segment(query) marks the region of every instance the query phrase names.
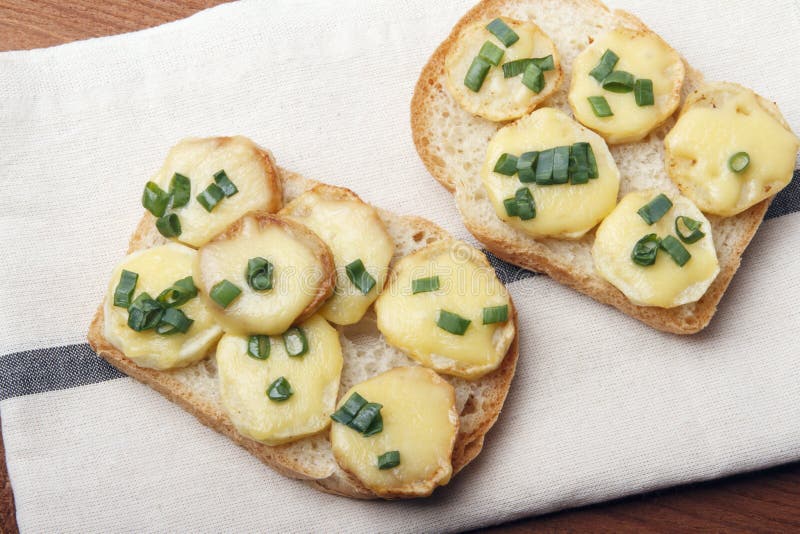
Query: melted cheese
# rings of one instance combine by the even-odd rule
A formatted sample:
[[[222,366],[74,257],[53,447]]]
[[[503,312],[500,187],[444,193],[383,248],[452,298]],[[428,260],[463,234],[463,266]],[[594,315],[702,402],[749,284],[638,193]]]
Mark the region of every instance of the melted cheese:
[[[262,227],[251,217],[242,219],[242,229],[237,235],[208,243],[199,250],[194,270],[195,280],[210,308],[227,332],[238,333],[275,335],[286,331],[315,298],[317,290],[325,274],[321,263],[312,250],[302,242],[297,240],[286,228],[277,223]],[[273,289],[264,291],[255,291],[248,285],[246,276],[248,260],[255,257],[263,257],[273,264]],[[224,309],[208,297],[213,286],[223,280],[227,280],[237,286],[242,292],[228,307]]]
[[[791,180],[799,144],[797,137],[761,106],[756,95],[749,90],[726,84],[727,94],[722,98],[693,97],[694,103],[688,105],[665,140],[669,174],[684,194],[690,198],[705,212],[725,216],[735,215],[783,189]],[[749,153],[750,165],[741,173],[734,173],[728,166],[728,161],[733,154],[743,151]]]
[[[301,324],[309,344],[309,351],[301,357],[289,357],[280,336],[270,338],[271,349],[268,359],[260,360],[247,355],[248,336],[226,334],[219,342],[216,355],[222,405],[236,428],[243,435],[270,445],[277,445],[319,432],[328,427],[335,404],[343,361],[338,333],[323,319],[316,315]],[[294,392],[286,401],[277,402],[270,400],[266,393],[269,386],[280,377],[285,377]]]
[[[659,191],[636,191],[625,196],[614,211],[598,227],[592,253],[595,267],[600,275],[624,293],[629,300],[638,305],[670,308],[699,300],[719,273],[719,266],[713,242],[710,223],[690,200],[684,197],[672,198],[673,206],[659,221],[650,226],[636,212],[657,195]],[[677,238],[674,227],[675,219],[681,215],[689,217],[702,223],[701,230],[707,235],[693,244],[682,243],[692,256],[682,268],[663,250],[658,251],[655,264],[646,267],[635,264],[631,258],[631,253],[638,240],[650,233],[655,233],[661,238],[671,235]]]
[[[577,56],[573,64],[571,83],[568,99],[575,116],[578,121],[601,134],[610,143],[620,143],[640,140],[673,113],[679,103],[679,95],[684,76],[684,66],[678,54],[654,33],[619,28],[602,35]],[[649,79],[653,81],[654,106],[637,106],[633,92],[617,93],[604,90],[599,82],[589,74],[608,48],[620,57],[614,69],[629,72],[636,78]],[[614,116],[596,117],[587,99],[591,96],[605,96]]]
[[[213,346],[222,333],[222,329],[216,324],[213,315],[200,298],[194,298],[178,308],[195,321],[186,333],[160,335],[151,330],[136,332],[127,326],[128,310],[113,305],[113,295],[123,269],[134,272],[139,275],[133,298],[146,291],[153,299],[175,282],[192,274],[192,264],[197,252],[188,247],[174,243],[134,253],[125,258],[113,271],[104,303],[104,336],[128,358],[140,366],[162,370],[185,366],[202,359]]]
[[[176,239],[194,247],[199,247],[221,232],[247,212],[257,210],[276,211],[281,202],[281,194],[272,165],[263,152],[251,141],[243,137],[226,138],[185,139],[171,149],[163,166],[151,180],[168,192],[171,179],[176,172],[188,177],[191,182],[190,200],[185,206],[174,210],[180,219],[182,234]],[[210,213],[195,198],[214,182],[213,175],[223,169],[238,189],[238,194],[222,199]]]
[[[398,367],[354,386],[341,399],[340,406],[356,391],[368,401],[382,404],[383,431],[368,438],[341,423],[333,423],[331,430],[331,444],[335,458],[341,467],[354,475],[368,488],[380,495],[429,495],[436,486],[447,484],[452,474],[451,456],[458,427],[458,416],[455,406],[455,395],[452,387],[432,371],[418,367]],[[378,455],[395,450],[400,453],[400,464],[396,467],[382,470],[378,469]]]
[[[552,108],[543,108],[499,130],[489,143],[481,173],[481,177],[497,216],[506,223],[534,237],[579,238],[603,219],[615,206],[619,188],[619,172],[603,139],[575,122],[561,112]],[[539,186],[535,184],[521,184],[516,175],[511,177],[493,172],[494,165],[504,152],[517,156],[528,151],[539,151],[582,141],[589,142],[595,155],[599,177],[581,185],[564,184],[560,185]],[[508,216],[503,203],[504,199],[513,197],[517,189],[526,185],[531,189],[536,208],[536,217],[525,221],[517,217]]]
[[[333,255],[337,273],[336,291],[318,312],[334,324],[347,325],[358,322],[383,288],[388,272],[388,266],[394,252],[394,244],[374,209],[354,196],[348,199],[327,199],[315,191],[309,191],[296,199],[281,212],[309,227],[329,246]],[[376,281],[375,287],[365,295],[348,279],[345,266],[360,258],[367,271]]]
[[[539,27],[532,23],[502,18],[517,33],[519,40],[507,48],[485,28],[491,19],[476,23],[464,29],[445,60],[446,82],[449,91],[464,109],[471,113],[496,121],[510,120],[521,116],[557,89],[561,79],[561,68],[555,45]],[[502,64],[518,59],[531,58],[541,58],[553,54],[555,70],[544,71],[545,85],[538,95],[522,84],[522,74],[511,78],[504,78]],[[472,62],[486,41],[490,41],[504,51],[504,55],[499,65],[491,67],[479,92],[475,92],[464,85],[465,76]]]
[[[469,379],[476,379],[497,368],[502,361],[514,337],[513,309],[507,291],[481,253],[461,242],[442,242],[427,247],[402,259],[394,268],[389,285],[376,302],[377,326],[389,343],[399,348],[424,365],[441,372]],[[455,335],[436,325],[439,310],[449,311],[471,321],[464,335]],[[483,307],[509,305],[509,322],[482,325]],[[439,275],[440,289],[429,292],[412,294],[412,280]]]

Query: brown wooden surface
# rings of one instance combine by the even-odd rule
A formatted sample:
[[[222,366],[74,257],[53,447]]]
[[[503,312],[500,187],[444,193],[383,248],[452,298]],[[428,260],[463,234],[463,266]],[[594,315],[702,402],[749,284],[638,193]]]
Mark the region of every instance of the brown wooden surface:
[[[493,528],[491,532],[527,532],[531,531],[570,532],[666,532],[677,531],[774,532],[800,531],[800,462],[769,470],[697,485],[674,488],[656,493],[520,521]],[[188,16],[199,10],[223,2],[215,0],[0,0],[0,50],[15,50],[50,46],[75,40],[137,30]],[[17,533],[12,494],[3,460],[0,464],[0,533]],[[0,436],[0,458],[5,458]]]

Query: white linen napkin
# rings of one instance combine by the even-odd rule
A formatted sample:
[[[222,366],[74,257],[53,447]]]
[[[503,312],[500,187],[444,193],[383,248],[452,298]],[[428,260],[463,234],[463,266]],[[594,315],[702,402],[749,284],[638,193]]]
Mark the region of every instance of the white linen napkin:
[[[445,531],[474,527],[800,459],[800,352],[796,340],[800,319],[800,271],[796,259],[800,220],[799,179],[781,194],[747,252],[714,320],[704,332],[687,338],[660,333],[542,276],[524,276],[508,284],[520,312],[521,356],[508,401],[479,458],[431,499],[401,502],[360,502],[322,494],[281,476],[150,389],[114,371],[85,347],[85,331],[141,212],[140,190],[175,141],[187,136],[242,134],[271,149],[279,164],[313,178],[352,188],[368,201],[397,212],[422,215],[469,240],[449,195],[429,176],[414,151],[409,128],[409,102],[420,68],[472,1],[274,0],[223,5],[154,29],[45,49],[0,54],[0,325],[0,413],[19,526],[23,532],[202,531]],[[633,11],[711,79],[737,80],[778,103],[795,131],[800,131],[800,103],[796,73],[800,71],[800,7],[796,1],[751,2],[672,0],[616,0],[612,5]]]

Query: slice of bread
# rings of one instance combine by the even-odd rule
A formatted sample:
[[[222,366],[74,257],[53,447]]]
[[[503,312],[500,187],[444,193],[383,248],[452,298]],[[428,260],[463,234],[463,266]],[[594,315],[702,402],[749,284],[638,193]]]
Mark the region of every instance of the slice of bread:
[[[594,238],[593,233],[578,240],[534,239],[502,222],[497,216],[482,185],[480,174],[486,147],[493,134],[504,125],[476,117],[463,110],[447,91],[445,85],[444,60],[462,28],[476,21],[501,16],[534,21],[554,40],[561,56],[566,80],[557,92],[541,105],[559,108],[572,116],[567,100],[573,59],[597,36],[618,26],[639,30],[648,28],[634,16],[622,11],[611,11],[596,0],[483,0],[466,14],[456,25],[449,36],[436,50],[422,71],[411,104],[411,122],[413,137],[418,153],[431,174],[444,186],[454,193],[457,205],[467,229],[495,255],[518,266],[545,273],[554,279],[609,305],[659,330],[681,334],[697,333],[709,323],[723,294],[740,263],[741,256],[760,224],[771,200],[767,199],[734,217],[725,218],[709,216],[721,271],[704,296],[697,302],[670,309],[637,306],[629,301],[622,293],[600,277],[594,268],[590,251]],[[640,142],[610,146],[621,175],[620,198],[632,190],[657,189],[674,194],[680,193],[665,171],[663,139],[676,121],[672,116]],[[682,92],[683,98],[702,84],[702,75],[686,65],[686,77]]]
[[[88,333],[89,343],[97,353],[123,372],[153,388],[194,415],[204,424],[224,434],[267,464],[288,477],[302,479],[317,489],[327,492],[357,498],[373,498],[377,497],[338,466],[331,451],[328,431],[287,444],[271,447],[247,438],[238,433],[225,413],[220,402],[214,355],[186,368],[167,371],[158,371],[139,367],[112,346],[103,336],[103,308],[101,304],[96,313]],[[506,397],[518,358],[518,341],[516,337],[500,367],[479,380],[469,381],[453,377],[443,376],[455,389],[457,409],[460,415],[460,427],[452,457],[454,474],[475,458],[482,448],[485,435],[495,422]],[[394,367],[417,365],[414,361],[387,344],[377,329],[374,312],[371,308],[362,320],[352,326],[338,327],[344,357],[339,396],[356,384]],[[446,232],[426,219],[398,215],[379,209],[379,215],[397,246],[392,262],[428,244],[453,238]],[[152,216],[146,213],[130,241],[129,253],[167,242],[154,228]],[[319,183],[279,168],[284,204]]]

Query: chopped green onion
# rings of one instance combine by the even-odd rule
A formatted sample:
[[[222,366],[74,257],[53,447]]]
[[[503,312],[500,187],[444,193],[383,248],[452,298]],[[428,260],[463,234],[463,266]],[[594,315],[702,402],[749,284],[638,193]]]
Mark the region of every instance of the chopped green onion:
[[[633,262],[641,266],[649,266],[654,264],[656,259],[657,253],[659,248],[660,240],[656,234],[652,233],[644,236],[636,243],[631,253],[631,258]]]
[[[542,58],[527,58],[519,59],[507,62],[502,65],[504,78],[509,78],[517,76],[525,71],[529,64],[534,63],[542,72],[555,69],[553,57],[554,56],[550,55]]]
[[[605,90],[616,93],[628,93],[633,91],[635,80],[634,76],[626,71],[621,71],[617,70],[610,73],[602,82],[602,86]]]
[[[155,328],[159,323],[164,312],[163,307],[147,293],[143,292],[132,302],[128,308],[128,319],[127,323],[130,328],[138,332]]]
[[[439,276],[430,276],[432,277],[413,279],[412,282],[412,294],[416,294],[421,293],[434,291],[440,289],[440,281]]]
[[[507,215],[510,217],[518,216],[517,201],[515,197],[505,198],[503,202]]]
[[[285,349],[287,353],[290,357],[298,357],[307,353],[309,349],[307,338],[303,329],[296,326],[287,330],[282,336]]]
[[[613,113],[605,97],[601,96],[591,96],[586,98],[589,102],[595,115],[598,117],[604,117],[613,116]]]
[[[687,249],[683,246],[679,240],[672,236],[670,234],[661,240],[660,247],[670,255],[677,265],[681,267],[685,265],[690,260],[691,256]]]
[[[246,276],[248,284],[254,291],[260,291],[271,290],[273,287],[273,266],[269,261],[262,257],[255,257],[248,260]]]
[[[523,74],[522,83],[531,90],[536,93],[540,93],[544,86],[545,82],[543,72],[535,63],[531,62],[526,68]]]
[[[223,192],[226,197],[230,197],[234,195],[238,192],[238,189],[232,181],[228,177],[224,170],[221,170],[214,174],[214,179],[216,184]]]
[[[517,171],[518,157],[508,153],[503,153],[498,159],[493,170],[498,173],[508,176],[513,176]]]
[[[538,157],[535,180],[538,185],[548,185],[553,183],[552,179],[553,177],[554,151],[553,149],[549,149],[540,152]]]
[[[213,286],[209,294],[210,298],[216,303],[223,308],[227,308],[241,293],[241,289],[226,279],[224,279]]]
[[[160,304],[166,308],[171,308],[180,306],[197,296],[197,289],[193,282],[192,276],[188,276],[173,283],[173,285],[161,292],[156,299]]]
[[[396,467],[400,464],[400,453],[396,450],[391,451],[379,455],[377,460],[379,469],[382,470],[390,469]]]
[[[147,182],[142,195],[142,205],[156,217],[161,217],[165,212],[169,202],[170,196],[167,192],[163,191],[156,183],[150,181]]]
[[[570,150],[570,146],[560,146],[553,149],[553,166],[552,183],[557,184],[563,184],[569,182],[569,170]]]
[[[531,58],[531,61],[539,67],[543,71],[555,70],[554,59],[552,55],[550,55],[540,58]]]
[[[456,335],[463,335],[472,321],[462,317],[457,314],[444,310],[440,310],[437,319],[437,326],[450,333]]]
[[[500,305],[502,306],[487,307],[483,309],[483,324],[502,323],[508,321],[508,305]]]
[[[480,50],[478,55],[496,67],[500,62],[504,54],[503,50],[490,41],[486,41],[482,46]]]
[[[368,437],[382,432],[383,428],[383,420],[382,416],[379,411],[377,415],[372,422],[363,434],[364,437]]]
[[[654,104],[653,82],[649,79],[636,79],[634,86],[634,92],[636,104],[639,106],[650,106]]]
[[[507,47],[509,47],[518,41],[519,37],[502,19],[496,18],[487,25],[485,28]]]
[[[479,92],[482,85],[491,67],[491,64],[477,55],[473,60],[465,76],[464,83],[469,89],[475,92]]]
[[[248,340],[247,350],[247,354],[255,359],[266,360],[270,355],[271,344],[269,335],[251,335]]]
[[[211,184],[195,198],[202,205],[207,212],[211,212],[216,206],[225,196],[224,191],[216,184]]]
[[[113,305],[118,307],[129,308],[133,294],[138,281],[138,274],[127,270],[122,270],[119,282],[115,289],[113,300]]]
[[[535,151],[531,151],[521,154],[517,161],[517,171],[520,182],[527,183],[531,183],[535,181],[535,175],[534,166],[538,158],[539,152]]]
[[[190,179],[182,174],[175,172],[170,183],[169,191],[172,201],[171,208],[179,208],[184,206],[190,201],[191,184]]]
[[[588,183],[590,176],[590,169],[588,159],[588,151],[591,145],[587,142],[579,142],[573,144],[570,150],[569,173],[570,182],[575,185]]]
[[[602,83],[605,78],[611,73],[619,58],[614,52],[609,49],[607,49],[601,57],[599,63],[590,71],[589,75],[596,79],[597,81]]]
[[[516,192],[514,197],[508,198],[503,201],[506,212],[510,217],[518,216],[522,220],[528,220],[536,217],[536,210],[534,200],[530,190],[526,187],[521,187]]]
[[[660,220],[669,210],[673,205],[669,198],[662,193],[658,195],[645,205],[640,208],[637,212],[648,225],[651,225]]]
[[[533,61],[532,58],[524,58],[507,62],[502,65],[503,73],[505,78],[509,78],[514,77],[524,72],[528,65]]]
[[[269,385],[266,393],[269,399],[275,402],[282,402],[288,400],[294,393],[288,381],[282,376],[281,376]]]
[[[526,187],[521,187],[516,191],[515,196],[516,208],[517,216],[522,220],[528,220],[536,217],[536,210],[534,200],[531,191]]]
[[[172,237],[176,237],[180,235],[182,231],[179,217],[174,212],[161,217],[156,220],[156,228],[163,236],[168,238]]]
[[[728,164],[731,171],[735,173],[741,173],[749,166],[750,162],[750,158],[748,152],[739,152],[730,157]]]
[[[167,308],[164,312],[156,328],[156,333],[163,335],[170,335],[178,333],[186,333],[194,321],[186,316],[183,311],[175,308]]]
[[[675,224],[674,224],[676,233],[683,243],[691,244],[696,242],[706,235],[700,230],[702,223],[686,216],[678,216],[675,220]],[[684,233],[684,228],[690,233]]]
[[[590,179],[594,179],[599,177],[597,163],[595,157],[591,144],[590,143],[587,149],[587,153],[589,165],[589,175]]]
[[[375,278],[371,276],[365,267],[361,259],[357,259],[345,266],[345,270],[348,278],[354,286],[356,286],[362,294],[366,295],[371,291],[376,284]]]
[[[358,413],[368,402],[360,395],[355,391],[344,404],[331,415],[331,419],[342,424],[348,425],[355,418]]]
[[[383,429],[382,419],[380,412],[383,406],[378,403],[368,402],[360,409],[356,415],[347,426],[363,434],[365,437],[379,433]]]

